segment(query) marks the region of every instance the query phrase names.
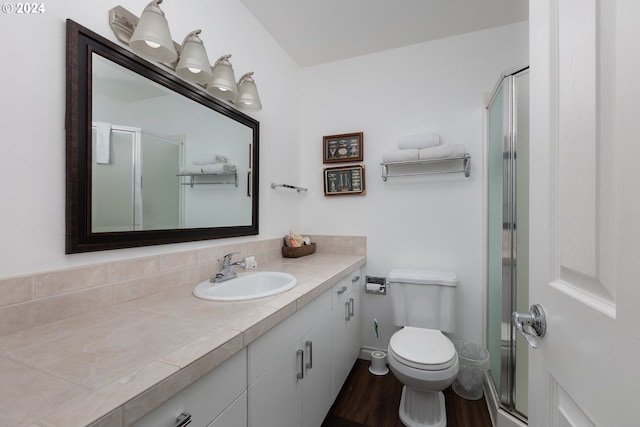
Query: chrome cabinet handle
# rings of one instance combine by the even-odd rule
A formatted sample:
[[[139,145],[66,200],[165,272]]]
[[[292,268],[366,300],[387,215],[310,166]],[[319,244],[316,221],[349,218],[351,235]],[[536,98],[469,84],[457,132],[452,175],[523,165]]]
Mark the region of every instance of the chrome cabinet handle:
[[[346,286],[342,286],[342,288],[337,291],[337,294],[340,295],[347,291],[347,287]]]
[[[191,422],[191,414],[190,414],[186,412],[182,412],[176,419],[176,423],[174,427],[184,427],[190,424]]]
[[[517,330],[527,341],[532,348],[537,349],[540,347],[540,340],[537,338],[545,336],[546,330],[546,319],[544,311],[539,304],[535,304],[530,307],[530,312],[526,313],[512,312],[512,321]],[[533,330],[535,334],[528,332],[523,328],[526,326],[530,326]]]
[[[350,320],[350,304],[347,300],[347,302],[345,302],[345,320],[348,321]]]
[[[360,280],[360,276],[356,276],[351,279],[352,282],[356,282]]]
[[[300,359],[300,372],[297,373],[297,379],[303,379],[304,377],[304,351],[300,349],[298,349],[297,352],[297,357],[301,358]]]
[[[309,361],[305,365],[307,369],[312,369],[313,367],[313,350],[312,341],[308,340],[305,343],[305,345],[308,350],[309,357]]]
[[[349,317],[353,317],[354,315],[354,298],[350,298],[349,301]]]

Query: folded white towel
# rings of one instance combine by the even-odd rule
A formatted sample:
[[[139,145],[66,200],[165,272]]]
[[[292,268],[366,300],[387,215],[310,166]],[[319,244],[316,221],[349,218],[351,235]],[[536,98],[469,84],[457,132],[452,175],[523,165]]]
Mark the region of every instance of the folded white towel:
[[[232,173],[236,171],[236,166],[223,163],[216,163],[212,164],[207,164],[201,166],[202,173],[209,174],[213,174]]]
[[[398,141],[398,147],[401,149],[420,149],[432,147],[437,146],[441,144],[440,135],[437,133],[423,133],[419,134],[408,135],[401,137]]]
[[[443,144],[438,146],[428,148],[420,149],[419,152],[419,159],[422,160],[438,159],[449,158],[454,158],[463,157],[466,153],[464,145],[456,144]]]
[[[418,160],[419,156],[418,149],[396,149],[383,153],[383,162],[392,162],[413,161]]]
[[[179,174],[184,175],[195,175],[202,174],[202,167],[198,165],[184,165],[186,166],[181,166],[179,169]]]
[[[102,122],[95,122],[96,128],[96,162],[99,164],[110,164],[110,148],[111,124]]]
[[[193,164],[202,166],[205,165],[222,163],[226,163],[229,161],[228,160],[227,156],[222,155],[218,154],[210,154],[202,157],[194,161],[193,160]]]

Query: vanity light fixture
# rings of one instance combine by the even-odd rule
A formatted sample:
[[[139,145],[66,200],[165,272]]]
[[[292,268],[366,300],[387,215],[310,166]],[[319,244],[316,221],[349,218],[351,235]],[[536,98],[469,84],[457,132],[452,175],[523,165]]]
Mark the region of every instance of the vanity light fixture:
[[[213,77],[207,53],[202,41],[198,36],[202,30],[195,30],[188,34],[185,38],[176,68],[176,73],[181,77],[187,80],[202,84],[209,82]]]
[[[255,73],[250,72],[243,75],[238,82],[238,96],[234,102],[240,108],[253,111],[258,111],[262,109],[262,107],[255,82],[251,76]]]
[[[259,111],[262,107],[255,82],[252,77],[253,72],[244,74],[236,84],[233,69],[229,60],[230,54],[221,56],[211,68],[203,43],[198,35],[202,30],[193,31],[186,36],[181,46],[172,40],[164,13],[158,6],[164,0],[153,0],[144,9],[141,17],[139,18],[121,6],[117,6],[109,11],[109,23],[117,39],[126,44],[136,53],[145,58],[154,60],[163,64],[175,72],[181,78],[205,87],[208,93],[217,98],[231,102],[242,110]]]
[[[133,51],[144,57],[150,58],[163,63],[174,63],[179,56],[175,48],[164,13],[159,6],[162,0],[154,0],[145,7],[132,35],[129,41],[129,45]]]
[[[219,57],[213,67],[212,78],[207,85],[207,91],[211,94],[217,97],[230,101],[234,101],[238,95],[238,88],[235,79],[234,71],[230,62],[229,63],[230,54]]]

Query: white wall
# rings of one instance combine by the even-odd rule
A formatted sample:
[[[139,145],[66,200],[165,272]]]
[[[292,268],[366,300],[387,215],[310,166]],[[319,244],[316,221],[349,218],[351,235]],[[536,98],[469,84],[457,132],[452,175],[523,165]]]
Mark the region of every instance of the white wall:
[[[393,268],[448,269],[459,276],[456,337],[482,343],[484,293],[483,288],[483,95],[492,90],[502,71],[528,60],[527,22],[506,26],[304,69],[302,75],[302,171],[300,184],[309,188],[302,212],[303,230],[308,233],[322,233],[366,235],[368,239],[368,260],[366,269],[367,275],[384,276]],[[440,132],[443,142],[465,145],[472,158],[471,177],[466,179],[463,174],[390,178],[383,183],[379,164],[385,151],[395,148],[398,137],[427,131]],[[322,135],[364,131],[364,161],[366,173],[366,196],[323,196],[322,168],[328,166],[322,164]],[[364,302],[365,346],[376,346],[372,319],[377,318],[381,325],[380,345],[386,347],[389,337],[395,329],[390,323],[390,302],[388,297],[366,295]]]
[[[229,52],[237,75],[254,70],[264,109],[251,115],[260,121],[260,238],[280,237],[291,228],[311,234],[348,234],[369,236],[367,274],[385,276],[391,267],[449,269],[459,275],[458,337],[480,342],[482,334],[482,95],[492,89],[500,72],[527,59],[526,22],[300,70],[237,0],[163,2],[174,40],[180,41],[187,32],[200,27],[211,60]],[[60,0],[45,4],[46,12],[40,15],[3,15],[0,30],[3,65],[0,69],[1,125],[3,140],[0,162],[0,277],[203,247],[255,239],[250,237],[71,255],[64,255],[65,211],[65,18],[70,18],[111,40],[116,41],[108,24],[107,11],[118,3],[139,16],[148,0],[106,3],[77,0]],[[460,175],[405,178],[392,178],[382,183],[379,166],[383,152],[394,147],[399,136],[424,131],[438,131],[445,142],[465,144],[472,157],[472,177],[467,179]],[[322,135],[363,131],[367,195],[323,198],[321,147]],[[391,331],[388,298],[365,296],[365,345],[375,345],[369,325],[375,316],[381,321],[384,346]],[[269,189],[270,181],[309,187],[308,193]]]
[[[0,156],[0,277],[4,277],[66,267],[216,245],[238,241],[250,241],[252,237],[72,255],[64,255],[65,216],[65,21],[68,17],[118,44],[108,24],[108,10],[119,4],[139,16],[149,0],[126,0],[107,2],[76,0],[57,0],[45,3],[46,12],[40,15],[2,14],[0,26],[0,47],[3,53],[0,81],[2,152]],[[211,2],[193,0],[165,1],[161,7],[165,11],[174,40],[180,42],[188,32],[200,27],[212,63],[220,55],[229,53],[237,76],[252,70],[265,108],[251,115],[260,121],[261,139],[260,238],[282,236],[291,228],[300,229],[300,205],[297,200],[281,196],[269,188],[270,180],[298,181],[300,166],[296,160],[300,157],[299,139],[299,69],[238,0],[218,0]]]

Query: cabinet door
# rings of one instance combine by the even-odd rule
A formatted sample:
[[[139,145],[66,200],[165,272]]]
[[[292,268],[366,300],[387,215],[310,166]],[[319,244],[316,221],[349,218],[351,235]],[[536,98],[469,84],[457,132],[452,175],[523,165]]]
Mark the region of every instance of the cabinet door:
[[[353,362],[350,362],[351,349],[349,343],[349,338],[347,326],[349,322],[349,292],[350,278],[345,278],[333,287],[331,291],[333,304],[331,315],[332,351],[332,399],[335,400],[351,368]]]
[[[302,336],[312,328],[324,314],[330,311],[331,303],[331,298],[328,292],[325,292],[278,325],[267,332],[249,345],[248,350],[248,385],[252,384],[283,356],[285,350],[298,343]]]
[[[304,372],[303,359],[297,352],[304,349],[297,343],[285,351],[282,357],[248,388],[248,427],[300,427],[302,423],[302,379],[298,378],[298,374]]]
[[[331,296],[330,292],[325,292],[293,315],[249,345],[248,356],[248,426],[253,427],[315,427],[320,426],[333,401],[332,386]],[[342,310],[343,318],[348,314],[346,304]]]
[[[326,416],[334,399],[332,397],[331,354],[331,318],[328,311],[322,318],[303,338],[302,343],[305,347],[305,375],[302,381],[303,387],[303,427],[319,427]]]
[[[362,339],[362,326],[361,305],[362,283],[362,277],[359,269],[351,275],[351,292],[349,296],[350,312],[350,319],[347,323],[347,343],[348,341],[350,351],[348,355],[349,363],[349,372],[359,355]]]

